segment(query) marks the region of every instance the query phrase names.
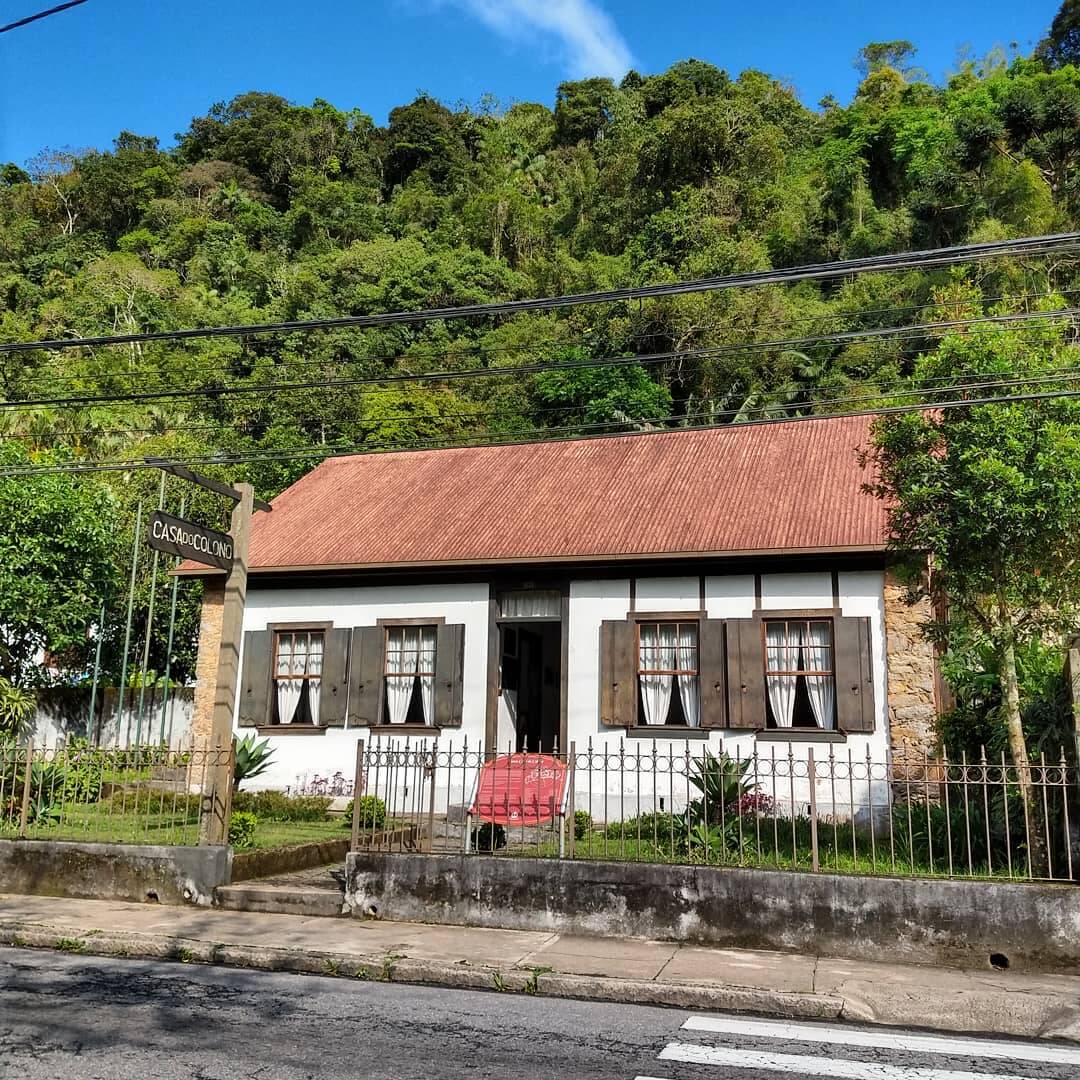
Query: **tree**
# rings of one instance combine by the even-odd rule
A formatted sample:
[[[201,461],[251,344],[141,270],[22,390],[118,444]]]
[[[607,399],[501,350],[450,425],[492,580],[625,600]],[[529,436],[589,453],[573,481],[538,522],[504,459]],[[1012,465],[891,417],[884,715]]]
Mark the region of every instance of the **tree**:
[[[1064,0],[1052,23],[1047,38],[1040,43],[1036,54],[1054,68],[1069,65],[1080,66],[1080,0]]]
[[[1080,528],[1080,400],[1055,397],[887,416],[875,422],[872,457],[879,476],[870,488],[889,503],[890,544],[902,558],[912,598],[927,597],[947,606],[950,619],[936,631],[946,643],[955,638],[984,647],[996,664],[1011,756],[1019,774],[1019,786],[1033,823],[1040,819],[1030,775],[1017,670],[1017,653],[1040,640],[1055,640],[1075,629],[1080,603],[1080,560],[1076,546]],[[1046,391],[1046,372],[1077,363],[1076,352],[1063,344],[1061,329],[1046,327],[1038,335],[1006,329],[950,336],[917,363],[916,377],[921,385],[1005,378],[1028,380],[1004,389],[972,392],[1000,397]],[[1030,838],[1034,863],[1041,859],[1039,829],[1033,826]]]
[[[613,80],[606,78],[593,78],[584,80],[564,82],[557,87],[555,113],[555,137],[558,145],[566,147],[573,146],[582,141],[593,142],[600,137],[609,119],[611,104],[616,92]]]
[[[872,42],[860,49],[855,62],[856,69],[866,76],[887,67],[902,72],[917,50],[911,41],[900,39],[884,42]]]
[[[33,476],[7,476],[0,478],[0,676],[19,686],[42,681],[43,653],[67,670],[79,671],[86,659],[103,598],[116,579],[119,562],[116,544],[116,507],[105,488],[87,479],[61,474]],[[7,443],[0,450],[0,467],[9,468],[50,462],[31,458],[19,444]]]

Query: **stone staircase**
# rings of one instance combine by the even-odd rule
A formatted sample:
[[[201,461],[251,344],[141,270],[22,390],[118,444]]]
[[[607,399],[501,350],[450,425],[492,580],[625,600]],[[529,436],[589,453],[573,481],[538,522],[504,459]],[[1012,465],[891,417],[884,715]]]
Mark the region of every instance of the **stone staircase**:
[[[344,871],[340,862],[330,865],[248,880],[235,884],[217,887],[214,892],[216,906],[226,910],[328,917],[341,917],[344,900]]]

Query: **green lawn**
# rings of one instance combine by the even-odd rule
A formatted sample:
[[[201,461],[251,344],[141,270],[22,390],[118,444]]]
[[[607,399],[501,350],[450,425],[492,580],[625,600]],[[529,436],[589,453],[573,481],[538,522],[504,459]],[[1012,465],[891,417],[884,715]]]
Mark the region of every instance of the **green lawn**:
[[[178,845],[195,845],[198,841],[198,814],[181,803],[173,813],[167,804],[157,812],[147,812],[146,806],[137,807],[133,798],[127,806],[108,801],[94,804],[67,806],[59,823],[30,825],[26,833],[29,839],[116,843],[132,843]],[[339,817],[322,821],[281,822],[260,820],[255,829],[253,848],[268,848],[349,837],[348,826]]]

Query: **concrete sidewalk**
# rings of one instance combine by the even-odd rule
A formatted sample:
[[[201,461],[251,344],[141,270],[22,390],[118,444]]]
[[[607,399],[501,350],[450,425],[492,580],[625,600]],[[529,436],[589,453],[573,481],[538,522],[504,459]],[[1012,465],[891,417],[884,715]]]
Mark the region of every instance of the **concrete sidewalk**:
[[[52,948],[97,955],[147,957],[346,977],[750,1013],[789,1018],[845,1019],[881,1024],[1032,1037],[1080,1039],[1080,977],[1027,975],[1001,971],[969,971],[827,959],[795,954],[717,949],[634,939],[576,938],[550,933],[355,920],[27,896],[0,896],[0,944]]]

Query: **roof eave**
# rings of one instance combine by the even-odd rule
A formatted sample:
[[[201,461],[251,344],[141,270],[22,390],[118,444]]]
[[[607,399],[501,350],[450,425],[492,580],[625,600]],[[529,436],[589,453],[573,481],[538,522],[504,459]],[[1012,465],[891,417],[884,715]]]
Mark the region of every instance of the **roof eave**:
[[[782,556],[821,556],[883,554],[889,550],[885,543],[873,544],[800,547],[760,548],[717,551],[703,550],[688,550],[664,552],[600,553],[582,555],[545,555],[429,561],[403,561],[356,563],[330,563],[260,566],[249,566],[248,576],[273,576],[291,574],[401,570],[436,570],[459,568],[526,565],[575,564],[583,565],[618,562],[743,559],[756,557],[771,558]],[[224,572],[211,567],[195,567],[170,571],[173,576],[197,578],[222,576]]]

